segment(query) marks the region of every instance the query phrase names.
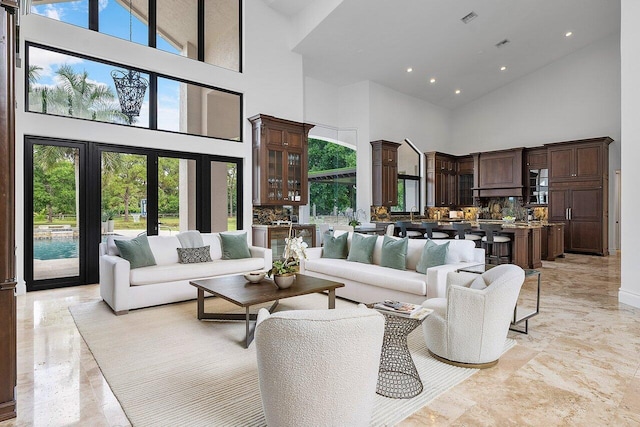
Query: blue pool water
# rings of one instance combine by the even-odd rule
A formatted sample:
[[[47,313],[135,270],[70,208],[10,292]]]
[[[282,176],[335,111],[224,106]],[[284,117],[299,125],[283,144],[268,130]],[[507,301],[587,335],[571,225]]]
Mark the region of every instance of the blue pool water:
[[[78,244],[79,240],[76,238],[61,238],[59,239],[42,239],[34,240],[34,259],[43,260],[78,258]]]

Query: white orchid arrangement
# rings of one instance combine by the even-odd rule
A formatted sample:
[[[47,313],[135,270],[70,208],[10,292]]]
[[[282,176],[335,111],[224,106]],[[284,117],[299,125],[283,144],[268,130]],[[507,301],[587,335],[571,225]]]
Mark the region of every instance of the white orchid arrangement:
[[[273,261],[272,268],[267,273],[270,278],[272,274],[285,274],[297,272],[297,265],[298,267],[301,258],[307,259],[306,253],[307,243],[304,242],[302,236],[296,237],[292,235],[292,226],[290,226],[288,237],[285,240],[285,249],[283,255],[283,261],[277,260]]]

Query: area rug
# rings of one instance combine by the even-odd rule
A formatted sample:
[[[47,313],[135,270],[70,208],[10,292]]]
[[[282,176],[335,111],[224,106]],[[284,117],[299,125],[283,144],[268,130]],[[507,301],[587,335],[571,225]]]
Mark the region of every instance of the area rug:
[[[125,413],[133,426],[265,426],[258,383],[255,344],[248,349],[243,348],[245,327],[243,322],[209,322],[196,320],[196,301],[136,310],[122,316],[115,316],[103,301],[74,305],[70,310],[78,328]],[[408,336],[409,347],[424,385],[423,393],[411,399],[391,399],[377,395],[371,424],[375,426],[393,425],[407,417],[447,390],[474,374],[478,370],[455,367],[439,362],[428,355],[420,327]],[[281,300],[279,310],[326,308],[327,297],[321,293]],[[218,298],[207,298],[206,311],[238,311],[238,307]],[[353,307],[348,301],[336,300],[337,309]],[[504,351],[515,345],[515,340],[508,339]]]

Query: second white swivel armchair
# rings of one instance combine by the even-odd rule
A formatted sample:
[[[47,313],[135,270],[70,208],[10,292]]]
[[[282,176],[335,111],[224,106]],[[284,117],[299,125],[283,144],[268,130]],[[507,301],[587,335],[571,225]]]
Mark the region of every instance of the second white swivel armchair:
[[[446,298],[436,298],[425,300],[423,306],[433,309],[434,313],[427,317],[423,324],[423,331],[429,352],[443,362],[465,367],[486,368],[496,365],[502,353],[513,313],[525,275],[523,269],[513,264],[504,264],[495,267],[480,275],[469,273],[459,273],[453,272],[448,274]]]

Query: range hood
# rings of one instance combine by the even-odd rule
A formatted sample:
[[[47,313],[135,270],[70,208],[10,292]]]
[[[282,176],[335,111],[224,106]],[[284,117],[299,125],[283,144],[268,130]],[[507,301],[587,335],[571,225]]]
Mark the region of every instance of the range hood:
[[[523,148],[516,148],[514,149],[472,154],[474,158],[474,186],[472,189],[475,197],[521,197],[524,195],[523,174]]]

